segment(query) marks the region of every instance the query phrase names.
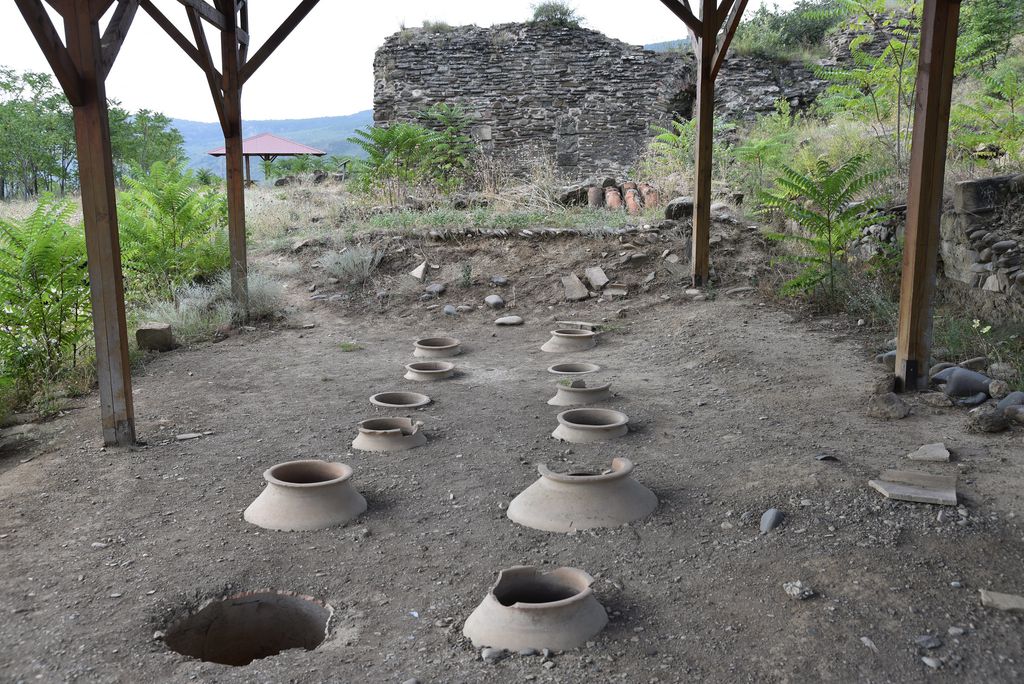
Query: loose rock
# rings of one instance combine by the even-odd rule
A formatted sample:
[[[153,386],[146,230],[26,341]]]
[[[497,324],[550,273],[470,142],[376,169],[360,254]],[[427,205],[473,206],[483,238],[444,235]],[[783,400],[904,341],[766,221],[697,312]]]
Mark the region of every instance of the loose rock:
[[[994,433],[1006,430],[1009,426],[1009,422],[1004,412],[991,407],[980,407],[971,411],[969,419],[968,428],[974,431],[989,433]]]
[[[564,296],[567,301],[581,301],[589,298],[589,291],[579,278],[574,274],[562,277],[561,281],[564,289]]]
[[[525,322],[520,316],[513,315],[501,317],[495,320],[495,325],[500,326],[516,326],[521,325]]]
[[[940,462],[948,462],[950,459],[950,453],[943,443],[939,443],[927,444],[912,452],[907,455],[910,460]]]
[[[808,585],[799,580],[784,583],[783,587],[787,595],[796,600],[805,600],[814,596],[815,594],[814,590]]]
[[[490,278],[490,284],[496,286],[504,286],[508,284],[508,279],[504,276],[499,275],[495,275]]]
[[[446,291],[446,285],[443,283],[431,283],[424,288],[424,292],[429,295],[438,296]]]
[[[991,379],[980,373],[964,368],[958,368],[952,370],[947,379],[944,390],[949,397],[969,397],[981,393],[988,393]]]
[[[872,397],[869,401],[868,408],[868,415],[883,420],[896,420],[904,418],[910,414],[910,408],[899,396],[892,392]]]
[[[936,658],[927,656],[921,658],[922,662],[929,667],[933,669],[939,669],[942,664],[940,660]]]
[[[772,508],[765,511],[762,515],[760,521],[760,529],[761,533],[766,533],[779,526],[782,522],[784,518],[784,513],[780,510],[776,508]]]
[[[505,302],[503,298],[499,295],[493,294],[494,295],[489,295],[485,298],[484,303],[489,307],[493,309],[500,309],[505,307]]]
[[[931,650],[932,649],[940,648],[942,645],[942,641],[937,637],[933,635],[921,635],[916,638],[915,642],[918,647]]]
[[[481,650],[481,659],[486,662],[493,663],[504,657],[505,651],[502,649],[488,647]]]
[[[455,306],[451,304],[448,304],[443,307],[443,311],[445,315],[453,316],[457,315],[458,312]]]

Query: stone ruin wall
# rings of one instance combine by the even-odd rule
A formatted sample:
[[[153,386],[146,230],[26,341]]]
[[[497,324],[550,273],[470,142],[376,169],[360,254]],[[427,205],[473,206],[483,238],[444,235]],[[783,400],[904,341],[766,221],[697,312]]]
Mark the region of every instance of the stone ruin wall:
[[[651,125],[667,125],[672,118],[690,118],[696,89],[693,57],[676,52],[653,52],[606,37],[596,31],[575,27],[554,27],[528,23],[483,27],[467,26],[441,31],[406,29],[389,37],[375,55],[374,123],[417,120],[415,115],[439,100],[461,104],[477,122],[473,132],[485,153],[500,159],[513,173],[526,174],[533,159],[551,158],[563,180],[576,180],[606,174],[620,174],[634,164],[652,136]],[[809,105],[824,86],[804,67],[739,57],[728,59],[720,74],[716,102],[721,117],[751,120],[759,113],[771,112],[777,99],[786,97],[796,109]]]
[[[942,215],[940,249],[942,273],[949,280],[963,285],[993,320],[1004,320],[1024,313],[1024,197],[1024,173],[961,182],[955,185],[953,207]]]

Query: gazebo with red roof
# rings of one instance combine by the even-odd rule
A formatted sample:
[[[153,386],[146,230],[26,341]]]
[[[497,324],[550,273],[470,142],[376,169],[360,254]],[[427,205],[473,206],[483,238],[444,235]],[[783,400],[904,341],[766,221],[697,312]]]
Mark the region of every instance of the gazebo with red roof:
[[[269,133],[262,133],[243,140],[242,153],[245,163],[245,177],[246,183],[251,183],[250,157],[255,156],[269,162],[281,156],[297,156],[301,155],[318,156],[324,156],[327,152]],[[226,156],[226,147],[221,147],[208,152],[211,156]]]

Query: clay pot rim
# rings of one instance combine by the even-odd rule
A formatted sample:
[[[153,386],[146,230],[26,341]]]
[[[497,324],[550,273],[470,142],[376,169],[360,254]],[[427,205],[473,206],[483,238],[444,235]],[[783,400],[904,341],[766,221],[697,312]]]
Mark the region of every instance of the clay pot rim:
[[[594,579],[590,574],[581,569],[565,566],[561,566],[548,571],[543,571],[534,566],[515,566],[499,571],[497,580],[491,588],[488,597],[506,609],[533,611],[538,610],[544,610],[566,606],[585,600],[594,594],[592,586]],[[498,598],[495,591],[505,579],[520,576],[536,578],[556,573],[563,575],[571,575],[574,580],[586,585],[578,592],[564,599],[540,603],[530,603],[518,602],[511,604],[504,604]]]
[[[602,431],[620,427],[628,424],[628,416],[624,413],[613,409],[593,408],[573,408],[559,413],[556,417],[559,424],[571,429],[577,429],[587,431]],[[600,414],[610,419],[610,422],[596,425],[592,424],[572,422],[572,414],[581,414],[583,413]]]
[[[603,384],[583,387],[574,387],[563,385],[557,385],[558,391],[582,394],[589,392],[598,392],[607,390],[611,385],[610,381]]]
[[[359,422],[358,427],[358,431],[363,434],[378,436],[396,435],[407,436],[415,434],[423,424],[421,421],[415,421],[406,417],[381,417],[367,419]],[[387,428],[371,427],[367,423],[390,423],[394,424],[394,427]]]
[[[461,343],[458,339],[452,337],[442,336],[421,338],[414,341],[414,347],[425,350],[434,351],[450,350],[459,347]]]
[[[570,328],[551,330],[550,332],[552,336],[559,337],[576,339],[594,337],[597,333],[591,330],[574,329]]]
[[[574,484],[585,484],[612,481],[628,477],[635,467],[632,461],[624,457],[616,457],[612,459],[610,471],[591,475],[574,475],[570,473],[561,473],[551,471],[546,464],[541,463],[537,466],[539,474],[544,478],[561,483]]]
[[[349,480],[353,474],[353,469],[347,464],[316,459],[300,459],[276,464],[264,471],[263,476],[267,483],[282,487],[301,489],[323,487],[340,483]],[[321,480],[314,482],[292,482],[278,478],[276,472],[283,468],[299,465],[314,465],[318,467],[325,466],[329,469],[338,471],[338,475],[330,479]]]
[[[372,395],[369,399],[370,403],[376,406],[387,408],[405,408],[410,409],[423,407],[431,403],[430,397],[424,394],[408,391],[396,390],[382,392]],[[389,402],[384,398],[390,395],[403,395],[411,399],[411,403],[399,403]]]
[[[455,369],[455,364],[451,362],[437,360],[435,361],[428,361],[412,362],[404,366],[407,370],[416,373],[443,373],[451,371]],[[428,369],[424,366],[430,366]]]
[[[582,375],[596,372],[601,370],[601,366],[590,362],[564,362],[550,366],[547,370],[549,373],[557,375]],[[557,369],[566,367],[584,367],[586,370],[575,371],[557,370]]]

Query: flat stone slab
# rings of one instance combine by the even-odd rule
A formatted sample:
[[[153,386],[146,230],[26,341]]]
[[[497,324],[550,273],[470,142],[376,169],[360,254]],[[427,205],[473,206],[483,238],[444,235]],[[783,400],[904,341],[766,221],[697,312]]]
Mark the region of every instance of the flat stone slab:
[[[1003,593],[980,589],[981,602],[983,606],[1011,612],[1024,612],[1024,596]]]
[[[594,290],[601,290],[610,280],[601,267],[590,267],[585,270],[585,277]]]
[[[958,502],[956,489],[957,479],[955,475],[934,475],[913,471],[886,470],[877,479],[869,480],[868,484],[887,498],[913,502],[955,506]]]
[[[564,289],[565,299],[569,301],[581,301],[589,298],[589,291],[579,278],[574,274],[560,278]]]
[[[950,459],[950,453],[943,443],[933,443],[924,445],[915,451],[908,454],[907,456],[910,460],[934,462],[948,462]]]

